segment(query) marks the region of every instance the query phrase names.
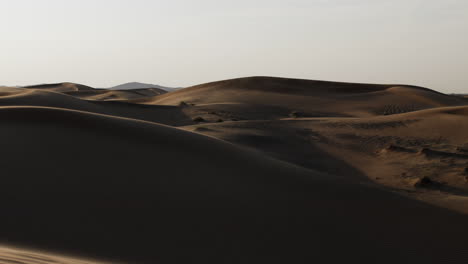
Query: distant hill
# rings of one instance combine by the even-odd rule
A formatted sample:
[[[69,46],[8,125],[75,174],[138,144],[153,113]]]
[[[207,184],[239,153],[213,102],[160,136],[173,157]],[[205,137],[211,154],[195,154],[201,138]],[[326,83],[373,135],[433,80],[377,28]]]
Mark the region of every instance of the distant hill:
[[[129,82],[131,83],[127,83],[119,85],[110,88],[108,89],[115,90],[129,90],[138,89],[155,88],[164,90],[169,92],[174,91],[181,88],[174,88],[166,87],[158,85],[150,84],[135,82]]]

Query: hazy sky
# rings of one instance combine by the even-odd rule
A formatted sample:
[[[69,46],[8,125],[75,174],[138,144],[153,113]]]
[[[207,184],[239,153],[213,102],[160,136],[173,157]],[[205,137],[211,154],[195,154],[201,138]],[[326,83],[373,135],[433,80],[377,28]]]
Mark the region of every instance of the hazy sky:
[[[328,80],[381,83],[403,83],[420,85],[446,92],[468,92],[468,0],[231,0],[5,0],[0,0],[0,85],[20,85],[53,82],[71,81],[98,87],[108,87],[125,82],[136,81],[172,86],[185,86],[222,79],[256,75],[278,76]]]

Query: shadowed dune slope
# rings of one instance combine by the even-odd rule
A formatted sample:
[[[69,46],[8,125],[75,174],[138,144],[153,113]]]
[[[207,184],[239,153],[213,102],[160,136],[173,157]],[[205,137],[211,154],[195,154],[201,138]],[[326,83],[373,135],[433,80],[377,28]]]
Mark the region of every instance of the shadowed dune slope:
[[[218,106],[213,111],[219,110],[230,111],[242,119],[252,119],[245,113],[252,112],[256,109],[263,111],[268,119],[285,117],[294,112],[303,117],[338,116],[353,116],[357,117],[379,115],[386,115],[444,106],[465,105],[468,101],[459,97],[442,94],[425,88],[401,85],[383,85],[343,83],[267,77],[250,77],[216,82],[199,85],[152,98],[147,98],[134,101],[149,104],[177,105],[181,102],[191,103],[201,108],[214,107],[221,104],[222,108]],[[276,114],[269,114],[276,109]]]
[[[1,107],[0,111],[1,165],[3,170],[0,209],[0,242],[71,254],[130,263],[292,263],[342,263],[346,262],[381,263],[463,263],[468,261],[466,216],[428,205],[367,185],[297,167],[216,139],[157,124],[96,114],[52,108],[24,107]]]

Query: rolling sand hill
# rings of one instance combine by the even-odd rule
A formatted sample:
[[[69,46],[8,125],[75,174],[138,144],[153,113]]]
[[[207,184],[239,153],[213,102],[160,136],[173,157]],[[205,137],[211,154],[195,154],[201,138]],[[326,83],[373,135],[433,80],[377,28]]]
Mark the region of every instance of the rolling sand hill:
[[[447,96],[427,89],[409,86],[351,84],[257,77],[225,81],[188,88],[180,91],[115,102],[86,99],[62,92],[31,88],[0,88],[0,129],[2,157],[2,191],[0,195],[0,243],[8,247],[0,250],[0,263],[82,263],[75,259],[96,259],[111,263],[423,263],[464,263],[468,261],[467,200],[468,136],[468,106],[463,98]],[[25,248],[41,250],[41,255],[35,255]],[[60,255],[76,256],[67,259]],[[377,109],[394,109],[383,112]]]
[[[51,91],[60,92],[65,93],[63,92],[78,91],[90,91],[95,90],[94,88],[87,86],[73,83],[65,82],[66,83],[46,84],[36,85],[26,86],[23,88]]]
[[[76,97],[89,100],[97,100],[102,101],[113,100],[117,101],[118,100],[125,101],[130,99],[134,99],[143,98],[160,95],[166,93],[167,91],[161,88],[155,87],[135,89],[124,89],[120,90],[116,88],[112,90],[102,89],[96,89],[88,86],[72,83],[58,83],[56,84],[46,84],[29,86],[25,86],[24,88],[44,91],[51,91],[73,96]]]
[[[207,115],[211,113],[224,117],[223,112],[227,112],[239,120],[262,119],[281,119],[293,114],[302,117],[363,117],[393,114],[444,106],[462,105],[468,103],[465,99],[440,93],[420,87],[399,85],[380,85],[341,83],[265,77],[253,77],[222,81],[195,86],[161,96],[136,100],[139,103],[163,105],[177,105],[182,102],[196,105],[190,109],[190,114]]]
[[[90,112],[118,116],[144,120],[170,125],[183,125],[194,124],[190,117],[186,116],[179,107],[171,106],[144,105],[132,104],[125,102],[128,98],[133,97],[132,93],[137,93],[154,95],[151,89],[148,91],[142,91],[126,92],[102,90],[98,89],[92,90],[76,90],[61,93],[45,88],[38,89],[32,88],[2,88],[0,91],[0,106],[35,106],[52,107]],[[120,93],[124,100],[99,100],[95,97],[104,96],[102,92],[105,94],[112,93],[110,94]],[[76,95],[76,92],[81,92],[88,93],[88,96]],[[44,85],[40,87],[56,87],[51,89],[62,89],[55,86],[57,85],[46,86]],[[94,96],[94,99],[89,99],[90,95]]]

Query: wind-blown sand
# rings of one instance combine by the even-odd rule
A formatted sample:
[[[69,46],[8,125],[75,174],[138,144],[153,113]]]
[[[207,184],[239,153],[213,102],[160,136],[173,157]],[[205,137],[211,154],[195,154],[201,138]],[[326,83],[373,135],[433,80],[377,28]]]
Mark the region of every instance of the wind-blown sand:
[[[111,102],[69,93],[80,91],[79,85],[55,84],[53,90],[35,87],[21,88],[0,88],[0,121],[2,181],[0,231],[0,244],[39,250],[48,256],[39,260],[19,258],[8,250],[0,250],[0,263],[53,263],[57,253],[88,259],[98,259],[112,263],[462,263],[468,262],[467,192],[468,133],[468,107],[465,99],[413,86],[349,84],[257,77],[231,80],[197,86],[173,92],[136,98],[130,95]],[[59,263],[82,263],[61,259]]]

